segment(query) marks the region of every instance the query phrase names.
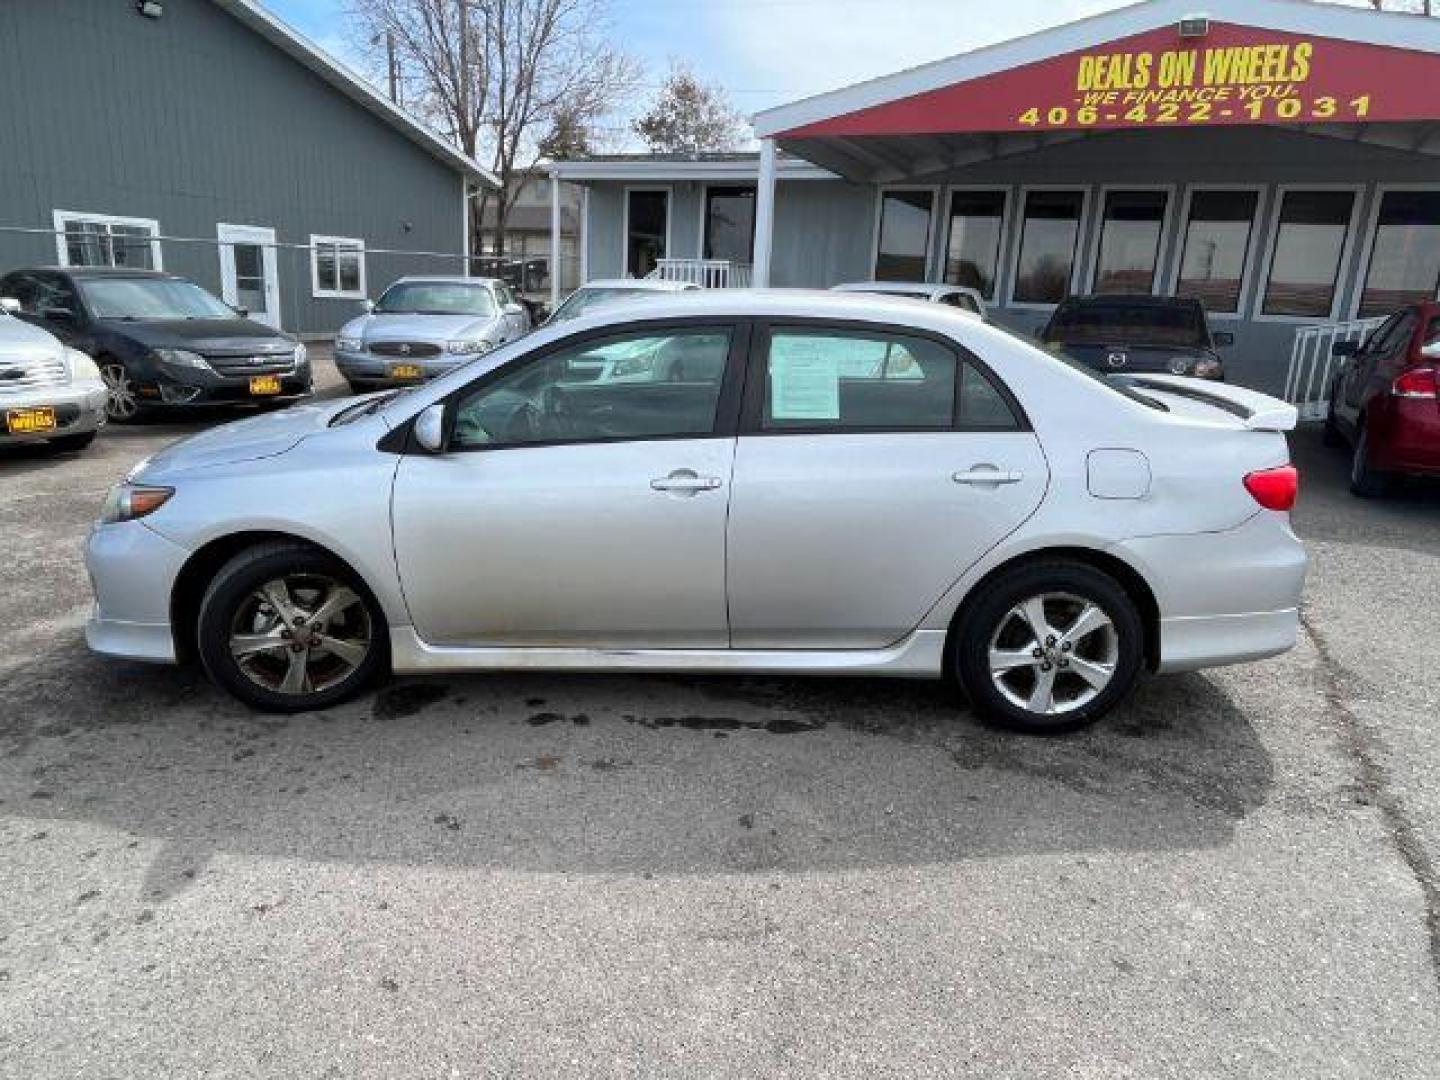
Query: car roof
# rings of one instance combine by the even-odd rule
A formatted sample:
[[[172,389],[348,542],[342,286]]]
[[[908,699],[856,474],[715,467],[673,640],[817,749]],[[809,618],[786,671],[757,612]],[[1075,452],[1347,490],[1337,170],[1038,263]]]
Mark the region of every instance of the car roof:
[[[619,289],[623,288],[639,291],[676,292],[699,290],[697,283],[651,278],[619,278],[617,279],[597,279],[584,283],[579,289],[598,289],[602,288]]]
[[[446,284],[477,285],[493,285],[501,280],[494,277],[487,277],[455,275],[405,275],[396,279],[391,284],[411,282]]]
[[[178,280],[190,280],[167,272],[140,268],[88,266],[64,266],[52,265],[19,268],[11,272],[20,273],[50,273],[67,275],[73,278],[96,278],[113,277],[148,278]]]
[[[833,286],[831,291],[842,292],[899,293],[911,293],[918,292],[933,296],[938,294],[959,291],[969,291],[963,287],[954,285],[920,282],[872,281],[846,283]]]
[[[1146,307],[1198,306],[1202,303],[1197,298],[1134,293],[1100,293],[1067,297],[1063,302],[1068,305],[1093,303],[1098,304],[1121,304]]]

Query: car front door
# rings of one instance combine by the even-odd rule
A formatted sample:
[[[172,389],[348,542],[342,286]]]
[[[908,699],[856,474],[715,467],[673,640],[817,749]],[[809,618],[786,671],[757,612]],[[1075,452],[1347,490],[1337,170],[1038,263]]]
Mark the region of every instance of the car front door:
[[[1354,424],[1363,410],[1366,396],[1366,388],[1382,358],[1387,355],[1401,337],[1408,342],[1408,334],[1413,328],[1408,312],[1400,311],[1391,316],[1366,338],[1359,349],[1349,360],[1341,377],[1340,405],[1336,410],[1347,423]]]
[[[1012,398],[980,364],[947,341],[896,329],[809,324],[757,326],[732,486],[728,534],[728,574],[732,646],[739,648],[876,648],[893,644],[910,632],[964,571],[1026,519],[1040,503],[1049,479],[1045,458]]]
[[[421,640],[437,645],[642,648],[725,647],[728,640],[725,586],[725,523],[735,445],[742,325],[669,322],[571,339],[482,377],[447,403],[447,442],[444,454],[406,454],[397,471],[392,499],[395,555],[410,614]],[[592,371],[596,359],[615,373],[600,381]]]

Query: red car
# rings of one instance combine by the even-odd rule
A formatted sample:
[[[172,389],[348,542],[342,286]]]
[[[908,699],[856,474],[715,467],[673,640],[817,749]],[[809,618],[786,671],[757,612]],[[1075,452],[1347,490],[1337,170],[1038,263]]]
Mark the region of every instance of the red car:
[[[1332,385],[1325,431],[1327,443],[1352,446],[1351,491],[1361,497],[1383,496],[1394,478],[1403,474],[1440,475],[1440,356],[1440,303],[1426,302],[1399,310],[1361,342],[1338,342],[1333,351],[1347,360]]]

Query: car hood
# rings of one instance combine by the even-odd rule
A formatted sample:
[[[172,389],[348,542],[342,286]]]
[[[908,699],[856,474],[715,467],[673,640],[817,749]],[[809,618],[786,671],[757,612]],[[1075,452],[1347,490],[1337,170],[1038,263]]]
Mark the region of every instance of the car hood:
[[[1091,368],[1109,373],[1135,372],[1150,373],[1169,373],[1172,360],[1182,358],[1190,361],[1205,359],[1218,359],[1214,351],[1203,347],[1115,343],[1111,344],[1063,344],[1053,345],[1067,358]]]
[[[0,315],[0,370],[12,363],[33,360],[50,360],[62,353],[62,345],[54,336],[19,319],[6,315]]]
[[[255,354],[284,353],[293,349],[294,343],[290,338],[267,326],[250,320],[236,319],[99,320],[100,325],[112,332],[127,337],[152,348],[179,348],[202,352]]]
[[[376,313],[351,321],[342,330],[341,335],[361,338],[366,341],[404,341],[441,342],[482,336],[499,322],[499,316],[439,315],[408,313]]]
[[[311,435],[328,429],[331,418],[341,410],[356,403],[355,397],[292,407],[277,412],[264,414],[218,426],[176,442],[156,453],[131,474],[131,479],[153,481],[173,474],[221,465],[227,465],[276,456],[289,450]]]

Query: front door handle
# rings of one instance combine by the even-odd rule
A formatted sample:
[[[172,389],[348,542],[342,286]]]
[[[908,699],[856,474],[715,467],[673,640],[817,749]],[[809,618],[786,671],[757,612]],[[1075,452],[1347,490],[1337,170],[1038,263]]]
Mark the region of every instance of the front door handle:
[[[703,477],[691,470],[677,470],[665,477],[652,479],[649,485],[654,491],[669,492],[684,495],[693,495],[700,492],[716,490],[721,487],[722,481],[716,477]]]
[[[993,465],[987,464],[979,464],[968,470],[954,473],[951,479],[958,484],[973,486],[997,486],[1018,483],[1024,479],[1024,474],[1016,471],[1004,471]]]

